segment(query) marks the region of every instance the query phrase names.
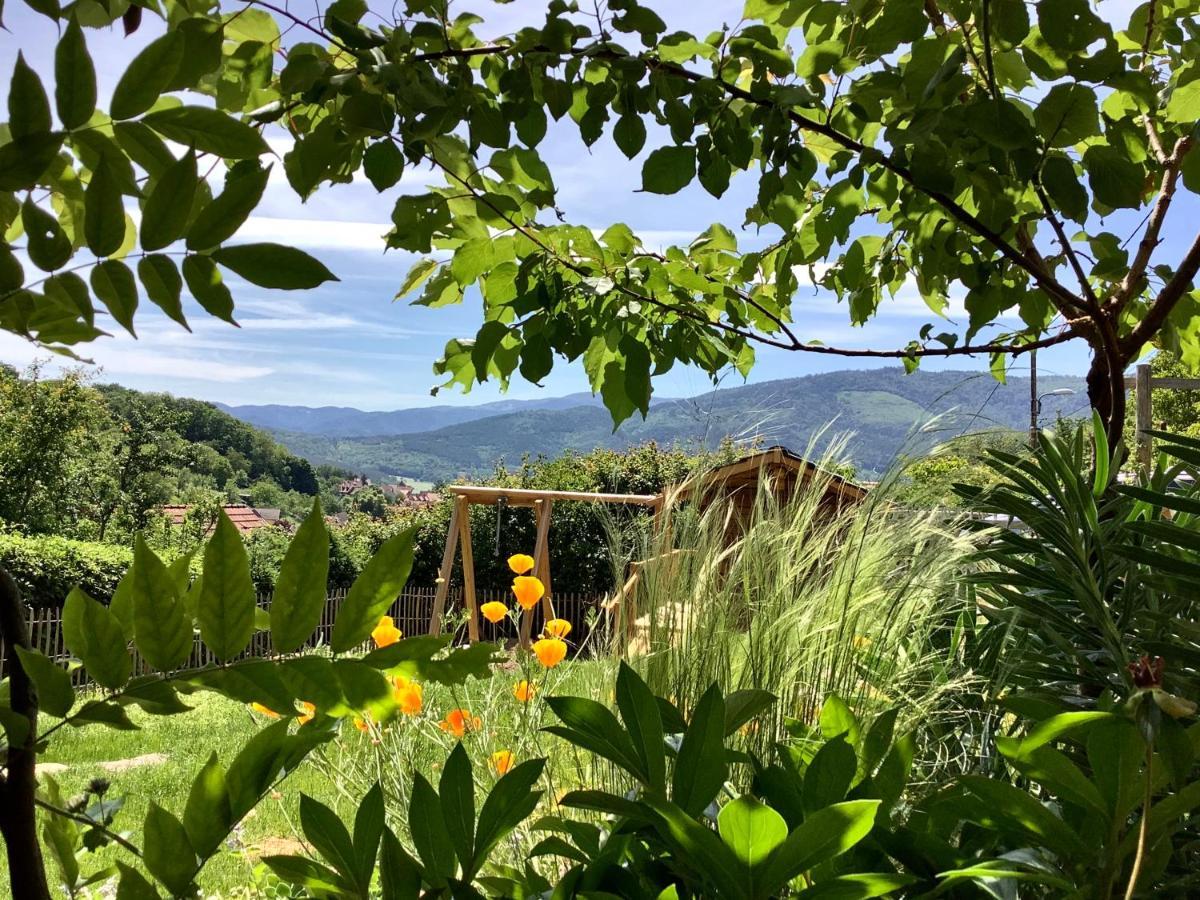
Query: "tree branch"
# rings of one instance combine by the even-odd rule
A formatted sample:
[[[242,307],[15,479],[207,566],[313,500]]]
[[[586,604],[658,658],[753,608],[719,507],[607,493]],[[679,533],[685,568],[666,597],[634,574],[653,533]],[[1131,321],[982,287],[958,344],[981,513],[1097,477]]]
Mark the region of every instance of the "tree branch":
[[[1078,280],[1084,294],[1089,300],[1087,310],[1094,315],[1098,315],[1100,311],[1100,301],[1088,279],[1079,258],[1066,235],[1065,230],[1061,222],[1055,214],[1053,208],[1040,183],[1035,182],[1034,187],[1035,192],[1042,206],[1048,221],[1052,228],[1062,249]]]
[[[1171,279],[1158,294],[1147,313],[1134,329],[1122,342],[1122,349],[1127,357],[1132,357],[1153,337],[1165,322],[1170,313],[1182,298],[1200,270],[1200,233],[1198,233],[1180,266]]]
[[[63,809],[37,798],[35,802],[37,806],[51,813],[74,821],[92,828],[112,841],[140,858],[142,854],[141,850],[121,835],[110,830],[101,823],[83,814],[76,813]]]

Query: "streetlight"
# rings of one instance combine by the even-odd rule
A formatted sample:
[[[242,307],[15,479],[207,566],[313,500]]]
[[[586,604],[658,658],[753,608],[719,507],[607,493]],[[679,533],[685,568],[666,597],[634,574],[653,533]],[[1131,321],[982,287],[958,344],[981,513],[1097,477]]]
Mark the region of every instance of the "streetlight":
[[[1075,395],[1076,391],[1070,388],[1060,388],[1037,395],[1033,418],[1030,425],[1030,443],[1032,448],[1036,449],[1038,445],[1038,436],[1040,428],[1040,419],[1042,411],[1042,404],[1044,399],[1050,397],[1058,397]]]

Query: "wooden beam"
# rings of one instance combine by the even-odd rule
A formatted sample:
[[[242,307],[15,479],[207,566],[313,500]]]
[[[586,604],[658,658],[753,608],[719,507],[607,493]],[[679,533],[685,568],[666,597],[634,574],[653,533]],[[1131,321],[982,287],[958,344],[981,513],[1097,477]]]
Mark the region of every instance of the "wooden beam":
[[[473,644],[479,640],[479,621],[475,590],[475,577],[470,527],[469,502],[466,498],[460,497],[456,499],[456,507],[460,512],[458,523],[462,555],[464,599],[468,614],[468,640]]]
[[[1152,427],[1151,419],[1152,417],[1151,368],[1149,364],[1139,364],[1136,369],[1135,382],[1135,431],[1137,443],[1138,462],[1147,472],[1152,464],[1152,443],[1150,435],[1146,432]]]
[[[451,574],[459,537],[460,505],[456,502],[452,511],[448,531],[444,553],[437,583],[430,623],[429,633],[435,636],[441,634],[441,624],[449,588]]]
[[[660,495],[625,494],[504,488],[472,485],[450,485],[447,489],[458,497],[463,497],[474,503],[494,505],[502,498],[511,506],[534,507],[539,500],[556,500],[653,506],[659,503]]]
[[[537,528],[534,555],[535,564],[534,571],[538,572],[539,560],[546,559],[548,568],[548,539],[550,520],[549,509],[550,499],[538,499],[535,506],[535,513]],[[520,633],[520,643],[523,648],[528,648],[531,644],[531,637],[533,617],[533,607],[523,611]]]
[[[1156,389],[1189,390],[1200,390],[1200,378],[1164,377],[1151,377],[1150,382],[1151,388]],[[1125,387],[1135,389],[1137,381],[1136,377],[1125,377]]]
[[[552,600],[552,583],[548,544],[549,523],[553,507],[553,500],[546,500],[543,506],[535,507],[535,517],[540,510],[542,516],[546,521],[546,532],[547,538],[540,556],[535,557],[535,570],[543,584],[545,589],[542,601],[544,619],[548,621],[555,618],[554,608]],[[539,532],[542,524],[538,522]]]

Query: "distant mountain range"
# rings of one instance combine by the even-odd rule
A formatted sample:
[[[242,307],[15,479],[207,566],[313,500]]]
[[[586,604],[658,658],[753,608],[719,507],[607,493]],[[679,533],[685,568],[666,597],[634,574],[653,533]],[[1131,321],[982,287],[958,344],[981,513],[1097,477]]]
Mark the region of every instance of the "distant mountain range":
[[[328,463],[375,476],[397,476],[436,481],[491,472],[498,460],[514,466],[526,455],[555,456],[568,449],[585,452],[598,447],[618,448],[650,440],[694,448],[716,446],[723,438],[785,445],[798,452],[845,435],[847,454],[865,478],[880,474],[901,451],[914,452],[959,433],[1000,428],[1027,429],[1029,416],[1029,380],[1011,377],[1003,386],[984,373],[955,371],[905,373],[900,368],[835,372],[722,389],[688,399],[659,399],[644,420],[636,416],[613,433],[611,418],[598,399],[586,393],[546,399],[502,401],[475,406],[442,406],[375,412],[340,407],[260,406],[222,406],[245,421],[271,430],[285,447],[316,464]],[[1074,395],[1045,398],[1043,422],[1053,421],[1056,415],[1081,415],[1088,409],[1083,378],[1042,377],[1040,392],[1071,389]]]

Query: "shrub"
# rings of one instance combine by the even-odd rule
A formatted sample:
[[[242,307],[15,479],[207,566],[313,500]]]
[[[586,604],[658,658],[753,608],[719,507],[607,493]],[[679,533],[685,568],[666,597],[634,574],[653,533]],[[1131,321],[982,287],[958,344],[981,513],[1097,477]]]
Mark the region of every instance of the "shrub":
[[[10,533],[0,535],[0,566],[11,574],[21,589],[24,599],[33,606],[61,606],[72,588],[79,587],[95,598],[106,602],[110,599],[120,579],[132,561],[132,552],[125,547],[104,543],[80,541],[49,535],[26,536]]]

